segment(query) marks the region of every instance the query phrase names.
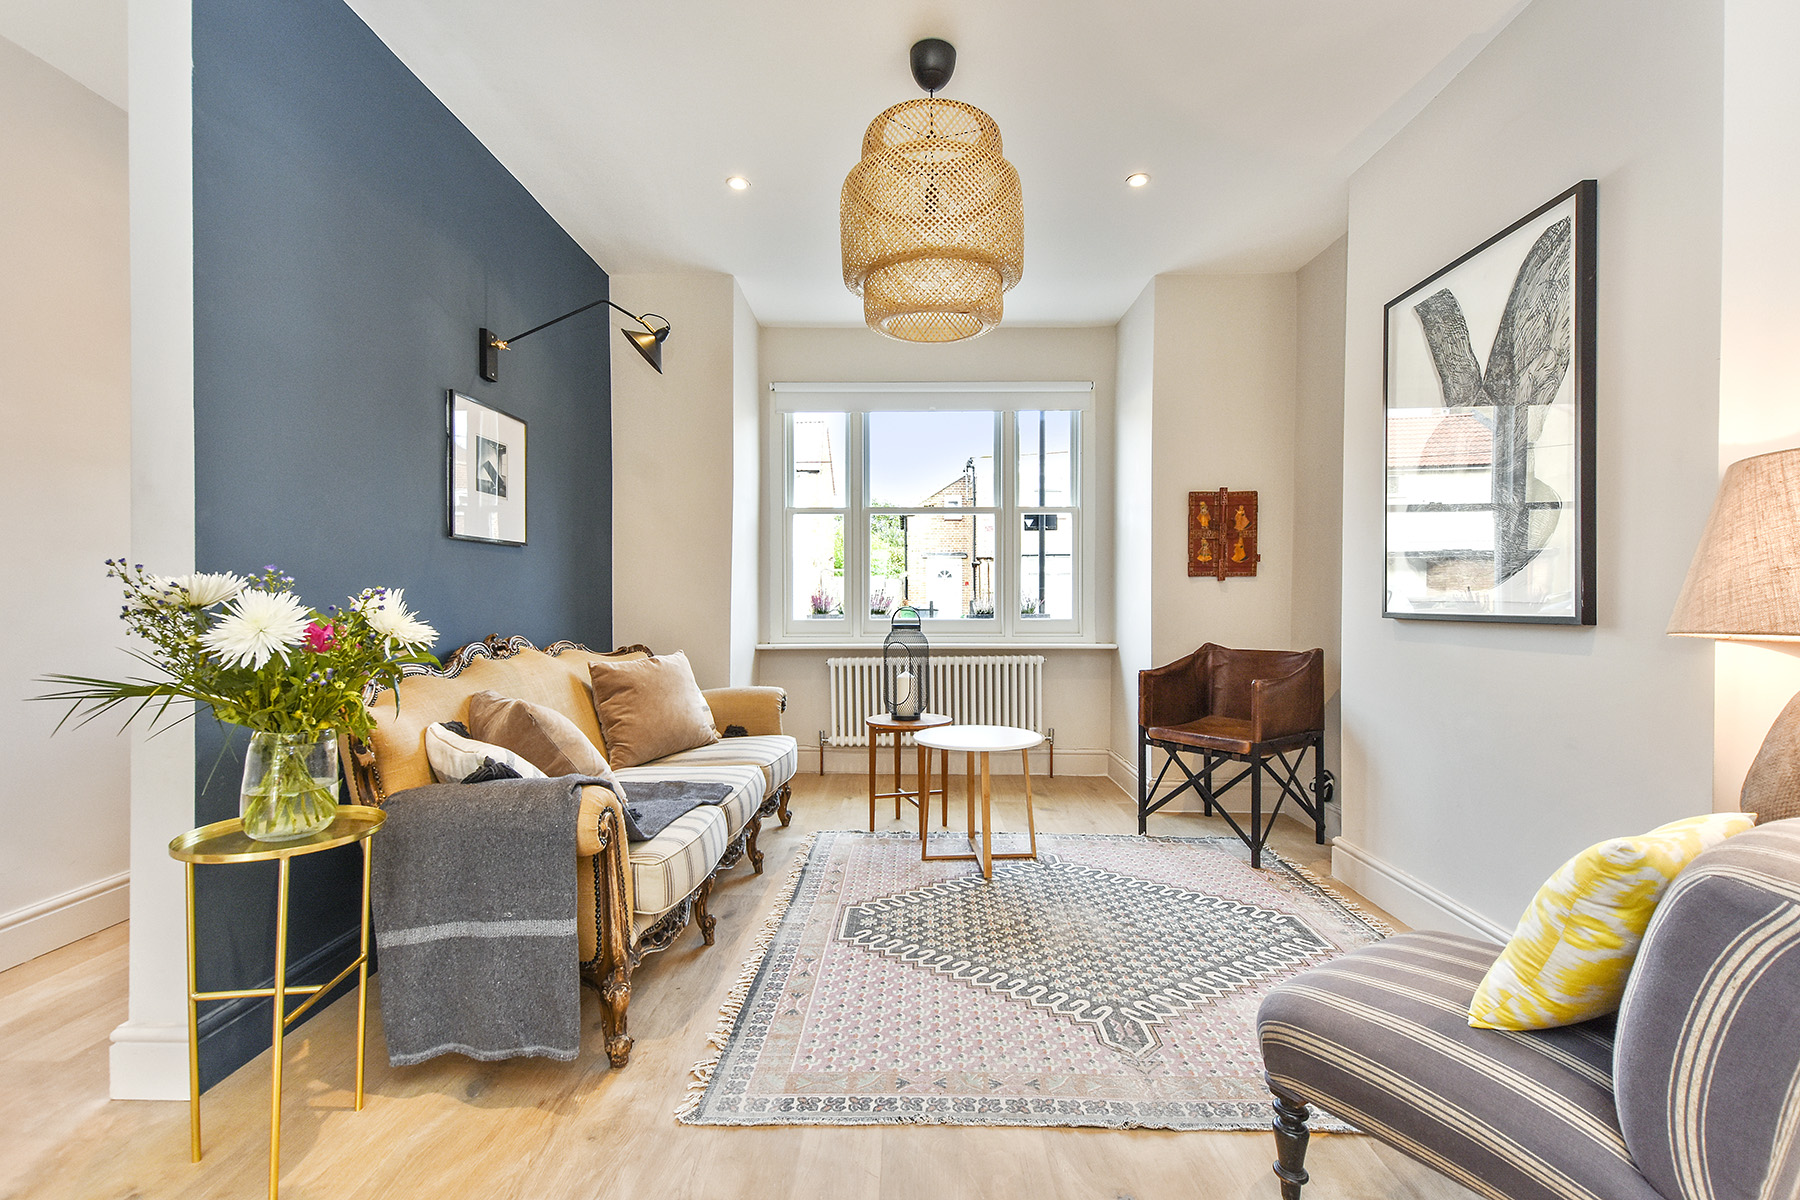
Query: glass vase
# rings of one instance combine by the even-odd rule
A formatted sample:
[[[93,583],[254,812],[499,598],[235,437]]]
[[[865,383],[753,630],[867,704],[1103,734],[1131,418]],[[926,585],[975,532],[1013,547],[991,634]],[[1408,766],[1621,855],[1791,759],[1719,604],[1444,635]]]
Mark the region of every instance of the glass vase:
[[[318,736],[257,731],[252,734],[246,758],[240,797],[240,809],[245,835],[264,842],[283,842],[304,838],[327,827],[338,810],[338,749],[335,734]]]

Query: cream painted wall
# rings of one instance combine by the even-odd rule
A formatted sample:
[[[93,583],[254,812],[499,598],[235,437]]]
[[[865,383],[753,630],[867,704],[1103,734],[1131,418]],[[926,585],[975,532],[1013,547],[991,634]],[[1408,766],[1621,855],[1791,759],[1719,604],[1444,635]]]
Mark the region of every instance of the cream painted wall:
[[[759,572],[761,545],[761,488],[764,457],[759,353],[760,331],[754,314],[734,279],[733,284],[733,440],[731,585],[729,683],[735,687],[752,683],[754,677],[756,645],[761,627]]]
[[[1113,392],[1116,346],[1113,328],[1002,328],[979,339],[957,344],[929,346],[895,342],[860,328],[769,328],[762,329],[760,355],[765,423],[768,419],[768,384],[777,381],[951,381],[1092,380],[1094,391],[1093,494],[1107,499],[1113,493]],[[1111,651],[1046,648],[1046,723],[1056,728],[1058,773],[1102,774],[1111,737],[1108,721],[1113,655]],[[785,727],[810,754],[816,755],[819,729],[829,726],[825,658],[848,651],[766,649],[758,652],[756,682],[787,688],[790,702]],[[1113,576],[1112,533],[1102,514],[1094,567],[1102,584]],[[1113,626],[1113,594],[1103,585],[1097,594],[1097,640],[1110,642]],[[831,770],[866,770],[865,750],[831,750],[828,765]]]
[[[1122,627],[1113,724],[1114,778],[1135,795],[1137,763],[1137,672],[1182,657],[1208,641],[1239,647],[1286,647],[1293,644],[1295,482],[1298,373],[1298,292],[1294,274],[1249,276],[1159,275],[1121,322],[1119,377],[1130,385],[1121,389],[1119,438],[1121,506],[1118,548],[1120,612],[1131,602],[1142,627],[1127,634]],[[1223,487],[1259,492],[1260,561],[1256,577],[1222,580],[1187,576],[1187,493]],[[1174,808],[1199,807],[1184,796]]]
[[[1329,770],[1341,774],[1341,606],[1345,291],[1348,239],[1342,237],[1298,272],[1297,354],[1298,380],[1294,433],[1292,645],[1325,649],[1326,759]],[[1341,804],[1327,808],[1327,831],[1335,833],[1341,813]]]
[[[1288,646],[1292,635],[1294,430],[1297,384],[1297,295],[1294,275],[1222,276],[1164,275],[1156,279],[1154,408],[1152,440],[1152,665],[1169,662],[1209,641],[1249,648]],[[1260,560],[1257,576],[1224,580],[1187,575],[1188,492],[1220,489],[1257,490]]]
[[[13,43],[0,39],[0,162],[0,261],[5,263],[0,325],[25,336],[10,357],[1,398],[8,432],[11,515],[4,524],[3,559],[13,566],[13,584],[0,600],[0,620],[13,636],[0,676],[14,741],[5,808],[14,832],[0,847],[0,970],[125,919],[128,907],[130,742],[114,718],[51,735],[64,709],[22,701],[48,689],[35,680],[47,672],[118,676],[135,665],[118,650],[126,631],[116,620],[121,594],[101,563],[130,548],[130,314],[127,185],[127,123],[124,111]]]
[[[1151,526],[1155,397],[1156,281],[1152,279],[1117,326],[1117,398],[1115,406],[1114,573],[1117,654],[1112,685],[1112,748],[1109,775],[1135,798],[1137,783],[1137,673],[1154,665],[1151,644],[1153,603]]]
[[[1778,148],[1791,146],[1800,122],[1800,91],[1793,83],[1793,64],[1800,51],[1800,9],[1789,0],[1726,0],[1724,7],[1724,110],[1719,469],[1747,456],[1800,445],[1800,295],[1792,284],[1800,270],[1800,157]],[[1721,810],[1736,809],[1745,773],[1775,715],[1800,687],[1800,646],[1773,644],[1719,643],[1715,659],[1714,804]]]
[[[1722,24],[1719,0],[1649,8],[1626,0],[1537,0],[1354,177],[1350,188],[1345,373],[1343,640],[1344,835],[1334,850],[1334,874],[1408,923],[1496,932],[1508,930],[1536,887],[1567,856],[1594,841],[1711,808],[1712,668],[1708,648],[1663,633],[1717,480]],[[1382,307],[1388,300],[1579,179],[1598,179],[1598,481],[1599,627],[1588,629],[1383,620],[1371,601],[1382,585]]]
[[[653,311],[668,318],[674,330],[664,348],[664,374],[656,374],[622,340],[614,347],[612,405],[614,493],[614,641],[620,644],[642,643],[661,653],[685,650],[703,689],[733,682],[735,572],[747,521],[754,539],[754,509],[747,520],[735,512],[740,488],[738,425],[740,294],[730,275],[697,273],[613,276],[609,287],[614,301],[633,311]],[[754,579],[754,561],[742,565]]]

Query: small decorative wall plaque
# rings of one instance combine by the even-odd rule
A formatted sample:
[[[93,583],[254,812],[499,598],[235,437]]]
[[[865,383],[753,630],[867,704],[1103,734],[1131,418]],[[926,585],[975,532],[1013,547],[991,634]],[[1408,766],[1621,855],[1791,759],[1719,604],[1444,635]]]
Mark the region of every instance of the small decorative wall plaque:
[[[1221,488],[1215,492],[1189,492],[1188,573],[1190,577],[1212,576],[1220,580],[1235,576],[1255,576],[1260,556],[1257,549],[1257,514],[1258,494],[1255,490],[1237,491]]]

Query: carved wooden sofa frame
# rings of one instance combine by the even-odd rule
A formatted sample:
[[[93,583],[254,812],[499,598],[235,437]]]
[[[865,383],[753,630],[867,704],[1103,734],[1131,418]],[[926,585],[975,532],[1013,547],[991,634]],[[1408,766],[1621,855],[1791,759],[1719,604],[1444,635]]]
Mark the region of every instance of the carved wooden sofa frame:
[[[630,861],[622,808],[611,791],[601,786],[584,786],[577,835],[578,887],[590,881],[594,903],[595,953],[580,964],[581,980],[596,990],[602,1002],[602,1026],[606,1052],[614,1068],[627,1064],[632,1043],[626,1028],[633,973],[647,955],[669,948],[690,923],[696,924],[706,945],[714,945],[716,918],[708,912],[708,900],[720,873],[748,857],[754,873],[762,873],[764,857],[756,843],[764,818],[776,815],[784,828],[790,823],[791,783],[783,782],[771,790],[728,843],[711,873],[672,907],[641,929],[634,928]],[[540,651],[525,637],[502,638],[497,635],[461,648],[444,659],[441,668],[413,665],[403,668],[403,676],[455,680],[479,662],[500,663],[528,652],[555,658],[566,653],[603,657],[652,655],[647,647],[636,644],[601,653],[571,641],[558,641]],[[786,693],[777,687],[717,688],[704,692],[721,733],[752,733],[766,723],[772,706],[776,734],[786,705]],[[374,746],[352,737],[344,741],[341,754],[354,803],[382,806],[390,795]],[[381,689],[371,688],[364,698],[379,720],[382,709],[392,707]]]

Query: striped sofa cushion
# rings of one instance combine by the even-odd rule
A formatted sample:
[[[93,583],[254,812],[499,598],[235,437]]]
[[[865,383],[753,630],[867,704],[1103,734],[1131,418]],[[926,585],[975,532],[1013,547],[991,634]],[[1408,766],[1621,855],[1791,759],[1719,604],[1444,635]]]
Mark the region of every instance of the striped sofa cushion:
[[[702,805],[681,816],[654,837],[644,842],[631,843],[628,855],[635,891],[636,914],[655,917],[677,905],[715,870],[731,839],[724,813],[718,806]]]
[[[676,763],[676,755],[651,763],[617,770],[616,775],[629,794],[632,781],[689,781],[730,785],[735,790],[717,807],[724,813],[727,823],[727,842],[736,837],[760,805],[763,797],[763,776],[761,771],[747,764]]]
[[[1800,1195],[1800,818],[1762,825],[1701,854],[1671,884],[1648,928],[1619,1015],[1616,1055],[1622,1129],[1641,1171],[1670,1200],[1787,1200]]]
[[[1613,1108],[1611,1020],[1526,1032],[1470,1028],[1467,1017],[1473,993],[1502,947],[1448,933],[1405,933],[1304,972],[1271,991],[1259,1010],[1259,1037],[1271,1084],[1292,1097],[1319,1106],[1400,1149],[1483,1196],[1506,1200],[1661,1200],[1633,1166]]]
[[[711,744],[679,752],[657,760],[657,767],[672,764],[748,764],[760,767],[764,775],[764,796],[770,796],[791,780],[797,771],[798,751],[796,739],[787,735],[761,735],[741,737],[725,737]]]

